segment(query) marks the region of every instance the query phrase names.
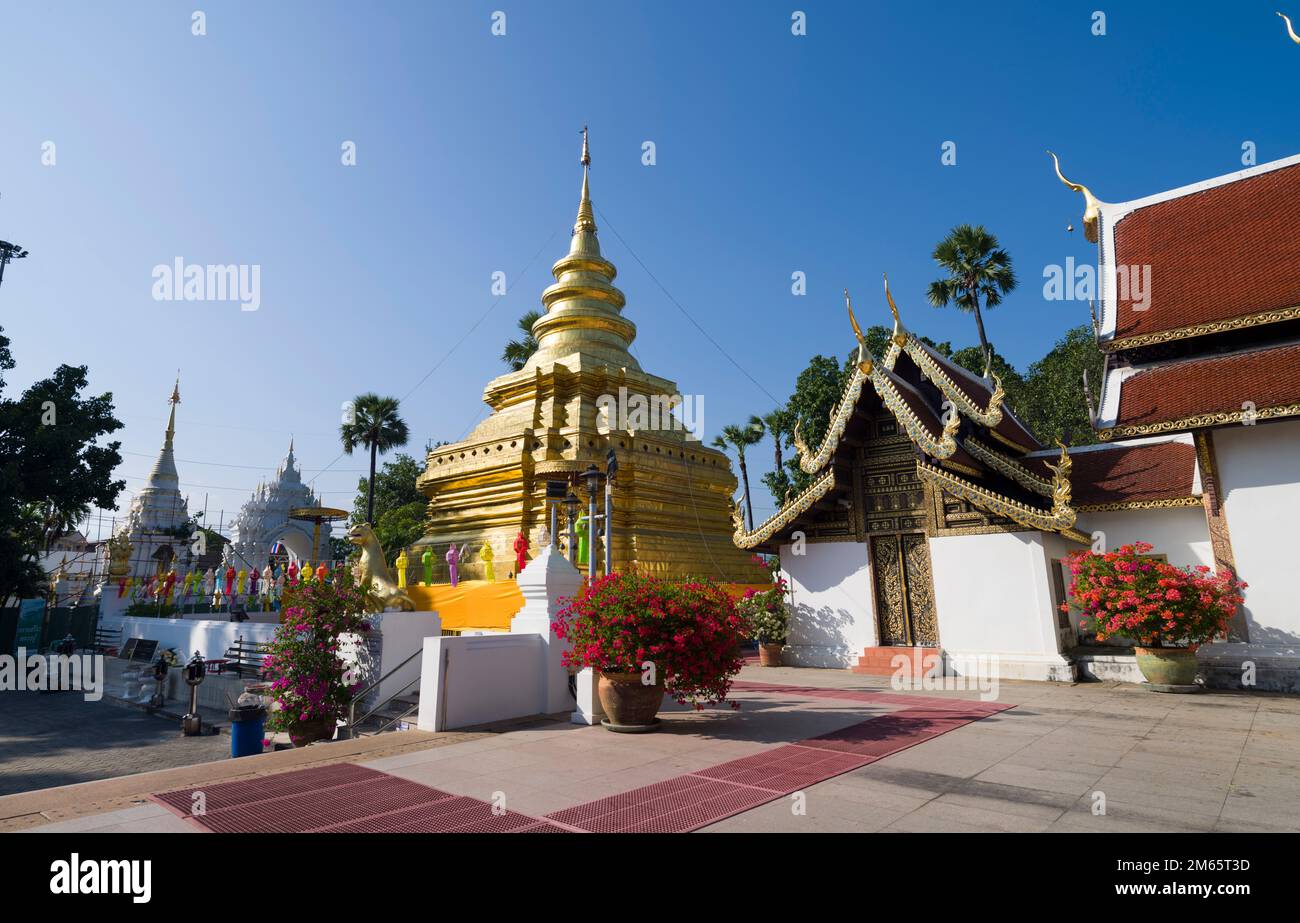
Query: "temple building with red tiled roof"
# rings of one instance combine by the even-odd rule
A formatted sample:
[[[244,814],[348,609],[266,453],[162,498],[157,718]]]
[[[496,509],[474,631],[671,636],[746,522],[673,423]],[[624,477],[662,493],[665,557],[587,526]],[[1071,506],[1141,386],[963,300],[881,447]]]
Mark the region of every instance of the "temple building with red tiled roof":
[[[1098,243],[1101,296],[1097,317],[1098,343],[1105,355],[1105,374],[1094,421],[1100,438],[1107,441],[1176,434],[1191,442],[1200,488],[1202,520],[1187,532],[1187,541],[1208,543],[1212,566],[1233,569],[1249,586],[1228,643],[1207,646],[1199,656],[1208,675],[1239,685],[1244,662],[1254,664],[1258,686],[1290,690],[1300,689],[1300,616],[1285,530],[1300,518],[1300,254],[1300,155],[1127,202],[1103,203],[1084,188],[1089,236]]]
[[[777,553],[794,598],[786,662],[891,674],[901,648],[935,656],[928,662],[946,674],[992,673],[1002,678],[1067,680],[1083,677],[1142,681],[1128,648],[1099,646],[1070,606],[1064,557],[1081,547],[1115,547],[1141,540],[1176,566],[1232,567],[1249,585],[1244,606],[1225,641],[1204,646],[1199,655],[1205,682],[1236,687],[1249,675],[1259,688],[1298,689],[1300,618],[1282,530],[1300,517],[1300,233],[1300,156],[1119,205],[1098,201],[1087,188],[1062,180],[1085,196],[1085,236],[1098,244],[1102,299],[1093,325],[1106,362],[1098,405],[1089,408],[1101,443],[1082,447],[1044,446],[1007,405],[997,376],[981,377],[951,362],[907,331],[885,285],[895,329],[883,356],[872,356],[849,306],[859,355],[819,446],[807,446],[796,427],[794,440],[809,486],[754,529],[736,519],[733,540],[739,547]]]

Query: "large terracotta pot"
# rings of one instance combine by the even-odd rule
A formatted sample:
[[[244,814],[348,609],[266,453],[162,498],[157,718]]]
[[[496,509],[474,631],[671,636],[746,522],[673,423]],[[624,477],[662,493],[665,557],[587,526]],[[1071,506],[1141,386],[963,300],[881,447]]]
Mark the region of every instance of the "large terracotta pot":
[[[785,644],[777,643],[760,643],[759,648],[759,656],[760,666],[765,667],[776,667],[782,665],[782,652]]]
[[[1143,675],[1149,683],[1161,685],[1178,685],[1189,686],[1195,683],[1197,666],[1196,659],[1196,648],[1154,648],[1136,647],[1135,651],[1138,665]]]
[[[622,727],[648,727],[657,723],[656,715],[662,704],[664,690],[662,678],[654,685],[643,685],[641,673],[608,673],[602,672],[598,684],[598,694],[602,708],[610,724]]]
[[[295,722],[289,732],[290,739],[295,747],[302,747],[314,742],[333,739],[337,722],[335,718],[319,718]]]

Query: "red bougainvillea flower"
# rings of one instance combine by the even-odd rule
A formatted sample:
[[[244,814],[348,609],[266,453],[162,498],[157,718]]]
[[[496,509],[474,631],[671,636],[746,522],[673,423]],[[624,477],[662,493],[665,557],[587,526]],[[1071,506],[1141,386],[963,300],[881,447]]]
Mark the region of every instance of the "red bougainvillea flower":
[[[1114,637],[1128,638],[1145,647],[1194,647],[1226,635],[1231,618],[1244,601],[1242,591],[1248,586],[1227,569],[1214,573],[1205,564],[1183,569],[1149,556],[1154,546],[1145,542],[1136,542],[1105,554],[1082,550],[1065,559],[1072,576],[1069,592],[1075,606],[1083,611],[1082,627],[1095,632],[1099,641]],[[1070,611],[1067,603],[1061,610]]]
[[[744,624],[731,597],[721,588],[708,581],[667,582],[633,573],[613,573],[589,582],[574,599],[567,600],[551,625],[558,636],[571,642],[571,649],[564,654],[563,663],[574,670],[589,667],[608,673],[639,673],[652,668],[668,694],[680,703],[701,707],[726,701],[732,678],[742,667],[739,648],[745,637]]]

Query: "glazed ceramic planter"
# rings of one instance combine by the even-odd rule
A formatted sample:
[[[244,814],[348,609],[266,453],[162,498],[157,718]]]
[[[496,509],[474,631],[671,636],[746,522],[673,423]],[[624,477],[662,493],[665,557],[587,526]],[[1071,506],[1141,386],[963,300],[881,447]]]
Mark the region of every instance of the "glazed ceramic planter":
[[[601,672],[598,686],[598,694],[600,702],[609,723],[622,728],[649,727],[657,724],[656,716],[662,704],[664,690],[662,679],[656,685],[644,685],[641,673],[607,673]]]
[[[1197,665],[1195,648],[1157,648],[1135,647],[1138,666],[1147,681],[1154,685],[1187,686],[1195,684]]]
[[[776,667],[782,665],[782,652],[785,645],[782,643],[760,643],[759,648],[759,656],[760,666],[765,667]]]
[[[290,740],[295,747],[302,747],[314,742],[333,739],[337,722],[335,718],[321,718],[295,722],[289,731]]]

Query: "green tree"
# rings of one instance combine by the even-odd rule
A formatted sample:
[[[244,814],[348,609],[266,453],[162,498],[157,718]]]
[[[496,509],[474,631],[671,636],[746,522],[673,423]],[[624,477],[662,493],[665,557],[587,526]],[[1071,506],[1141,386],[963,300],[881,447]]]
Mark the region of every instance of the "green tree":
[[[753,528],[753,516],[746,460],[746,448],[756,444],[764,437],[764,423],[758,416],[751,416],[748,422],[742,425],[730,425],[723,427],[720,435],[714,439],[713,445],[725,451],[728,447],[735,448],[742,481],[748,517],[749,527]]]
[[[792,418],[791,432],[786,441],[787,447],[793,447],[793,425],[797,422],[804,443],[811,448],[818,446],[824,438],[829,425],[829,418],[851,373],[856,356],[856,347],[842,365],[836,358],[820,355],[813,356],[806,368],[797,377],[794,391],[785,406]],[[812,482],[812,476],[803,472],[796,457],[785,461],[789,484],[797,493],[803,490]]]
[[[1090,326],[1082,325],[1069,330],[1042,359],[1030,365],[1025,380],[1024,421],[1041,441],[1049,445],[1059,438],[1068,444],[1081,445],[1096,442],[1095,432],[1090,420],[1082,382],[1085,368],[1095,399],[1102,379],[1103,357],[1096,345]]]
[[[424,535],[424,523],[426,504],[423,499],[389,509],[380,516],[374,530],[384,552],[386,562],[392,567],[397,554],[403,548],[412,545]]]
[[[359,445],[370,450],[369,482],[367,492],[367,513],[366,522],[373,526],[374,486],[377,454],[404,446],[410,437],[407,425],[398,414],[399,399],[391,397],[382,397],[374,393],[365,393],[357,396],[352,402],[348,420],[339,427],[343,451],[350,456]]]
[[[763,416],[762,420],[768,436],[772,437],[774,452],[774,465],[773,470],[763,475],[763,482],[768,488],[778,507],[783,505],[785,496],[792,485],[783,463],[783,449],[793,430],[794,418],[791,412],[785,407],[781,407]]]
[[[986,309],[1000,305],[1003,296],[1013,290],[1017,283],[1009,254],[999,246],[997,238],[984,227],[962,224],[952,229],[946,237],[936,245],[931,257],[948,275],[931,283],[927,295],[929,302],[937,308],[953,304],[960,310],[974,313],[982,355],[990,362],[992,353],[985,331],[981,310],[981,298]]]
[[[992,350],[992,359],[988,367],[992,373],[996,373],[1002,382],[1005,394],[1005,404],[1020,416],[1027,403],[1026,383],[1024,377],[1003,357],[996,350]],[[949,358],[956,364],[978,376],[982,376],[986,365],[985,358],[979,347],[969,346],[952,352]]]
[[[0,396],[0,602],[14,596],[30,597],[38,591],[45,578],[37,559],[54,538],[73,529],[92,507],[113,508],[125,482],[110,477],[121,461],[118,441],[99,446],[98,439],[121,428],[122,423],[113,416],[112,394],[82,397],[87,384],[87,367],[60,365],[51,377],[34,383],[15,401]],[[14,366],[8,339],[0,332],[0,374]]]
[[[529,359],[539,349],[539,344],[532,332],[532,327],[542,316],[541,312],[533,310],[524,314],[517,322],[517,328],[525,335],[519,340],[511,340],[506,344],[501,358],[514,372],[522,369]]]
[[[404,453],[398,453],[375,473],[374,510],[376,523],[381,522],[388,512],[411,503],[427,504],[427,500],[416,488],[417,479],[423,473],[423,468],[415,458]],[[352,523],[366,522],[369,502],[370,479],[363,477],[358,480],[357,493],[351,518]]]

